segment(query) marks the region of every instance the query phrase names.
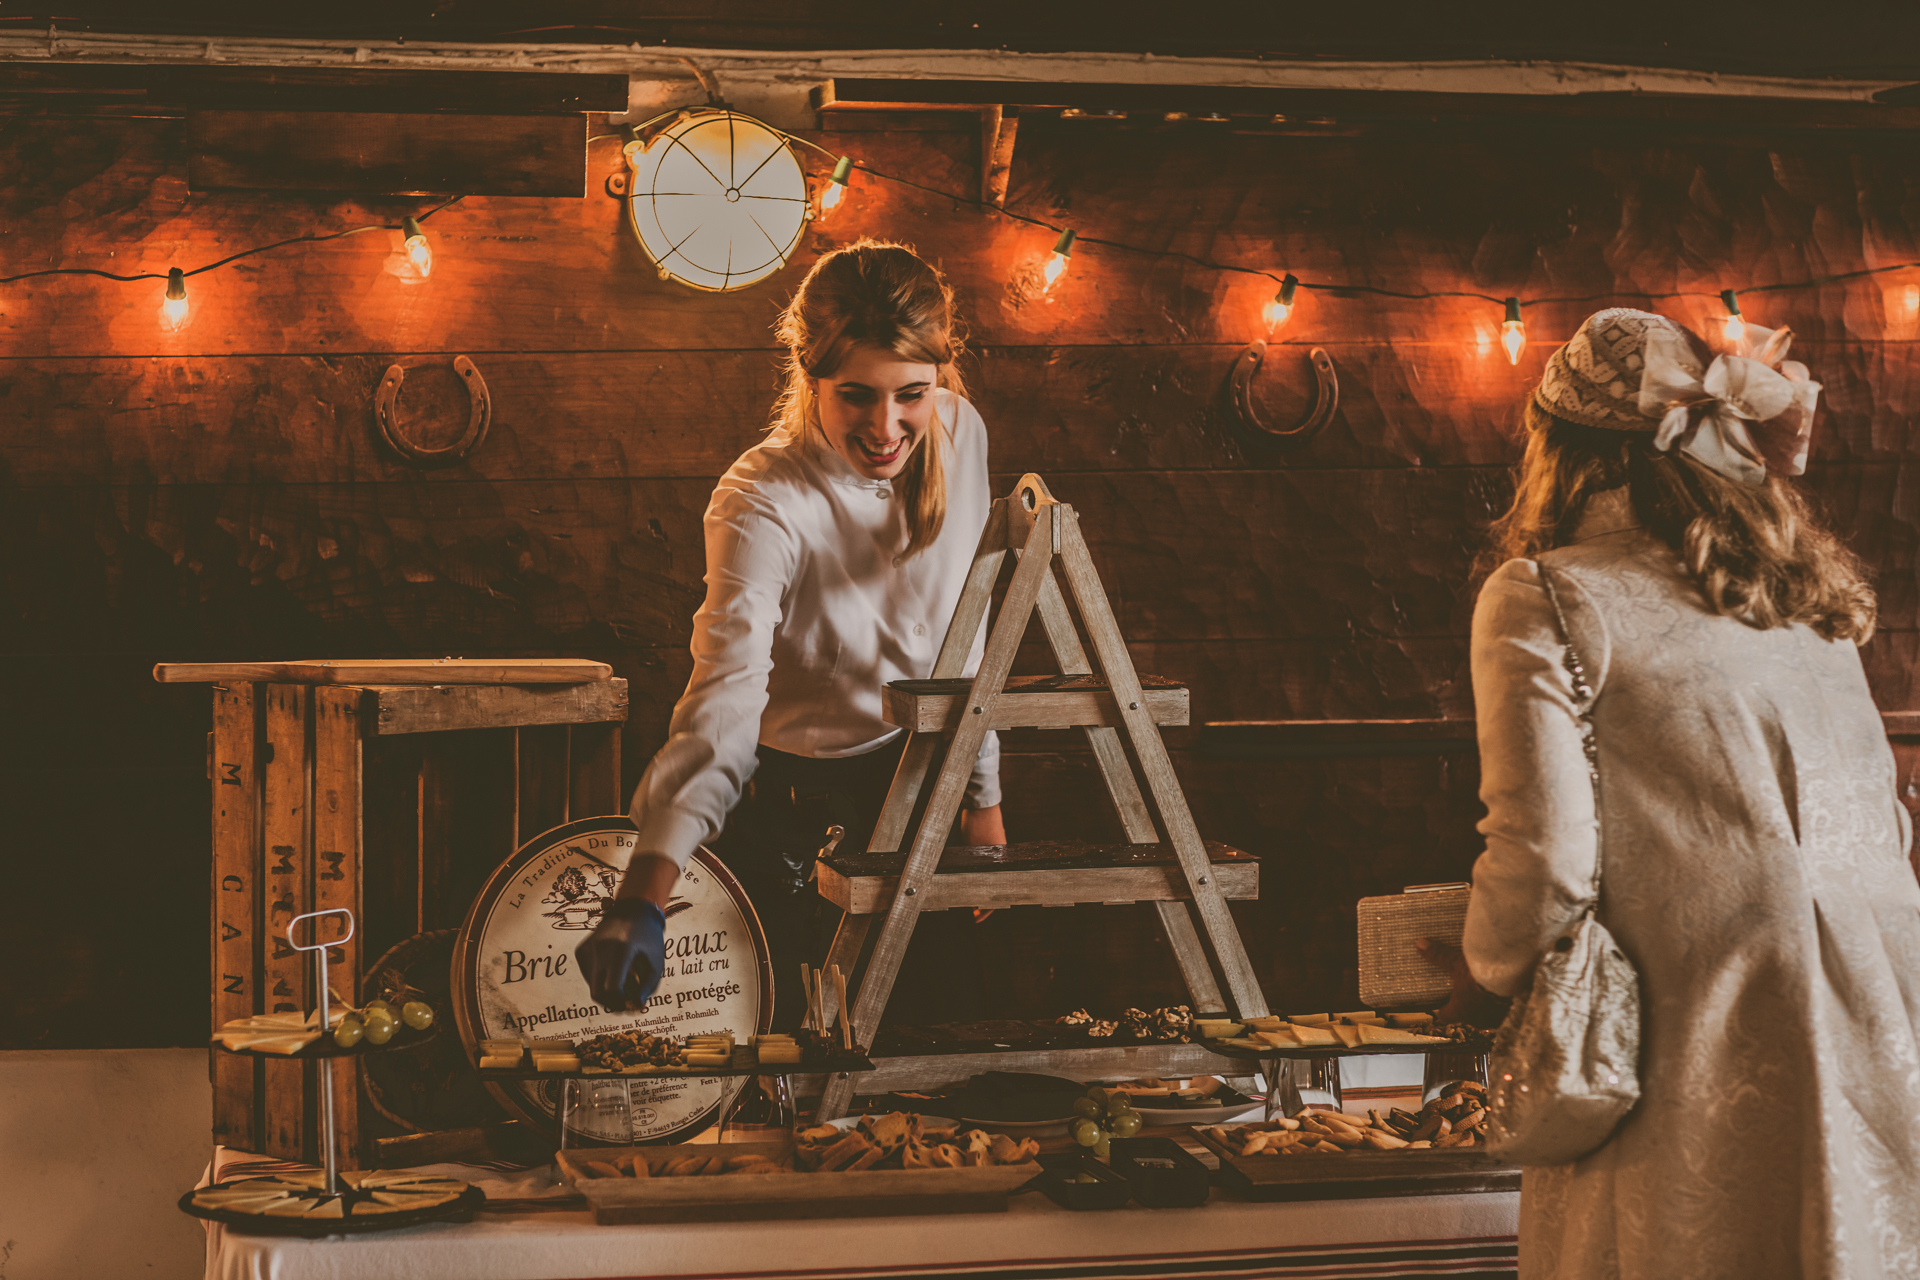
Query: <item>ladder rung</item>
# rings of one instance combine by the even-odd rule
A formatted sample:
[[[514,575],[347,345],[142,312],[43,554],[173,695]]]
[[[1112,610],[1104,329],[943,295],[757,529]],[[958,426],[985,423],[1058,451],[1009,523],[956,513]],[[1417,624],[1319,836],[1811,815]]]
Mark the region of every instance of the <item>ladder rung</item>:
[[[1065,728],[1121,725],[1120,712],[1106,679],[1091,675],[1009,677],[992,710],[991,728]],[[970,679],[894,681],[883,690],[883,716],[889,723],[918,732],[938,732],[956,730],[969,712]],[[1140,675],[1145,707],[1157,725],[1186,725],[1189,721],[1189,693],[1185,685],[1161,677]]]
[[[1078,842],[1030,842],[1004,846],[948,847],[934,876],[920,895],[922,912],[962,908],[997,908],[1021,905],[1062,906],[1113,901],[1167,901],[1192,897],[1171,847],[1163,845],[1095,845]],[[838,855],[818,865],[818,892],[838,908],[853,915],[879,914],[890,910],[906,858],[901,853]],[[1216,885],[1227,899],[1256,899],[1259,892],[1259,860],[1252,855],[1217,842],[1206,843]]]

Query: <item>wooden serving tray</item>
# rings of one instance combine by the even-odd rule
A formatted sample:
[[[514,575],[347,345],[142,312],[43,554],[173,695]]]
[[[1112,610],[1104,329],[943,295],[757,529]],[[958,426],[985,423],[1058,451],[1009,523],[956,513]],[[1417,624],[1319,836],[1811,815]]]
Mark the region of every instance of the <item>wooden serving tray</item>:
[[[1043,1172],[1037,1162],[972,1168],[632,1178],[586,1177],[577,1164],[583,1160],[606,1160],[632,1154],[655,1168],[667,1161],[695,1154],[792,1156],[791,1143],[731,1143],[715,1145],[561,1149],[555,1156],[563,1178],[587,1199],[600,1225],[909,1215],[1006,1211],[1009,1194]]]
[[[1201,1126],[1193,1126],[1189,1132],[1219,1157],[1222,1184],[1251,1201],[1288,1201],[1460,1194],[1520,1190],[1521,1169],[1481,1150],[1347,1151],[1338,1154],[1310,1152],[1294,1155],[1237,1156],[1211,1138]]]
[[[607,663],[578,659],[445,659],[355,660],[307,660],[236,663],[160,663],[153,668],[154,679],[162,683],[244,681],[338,685],[507,684],[574,684],[610,680],[613,670]]]

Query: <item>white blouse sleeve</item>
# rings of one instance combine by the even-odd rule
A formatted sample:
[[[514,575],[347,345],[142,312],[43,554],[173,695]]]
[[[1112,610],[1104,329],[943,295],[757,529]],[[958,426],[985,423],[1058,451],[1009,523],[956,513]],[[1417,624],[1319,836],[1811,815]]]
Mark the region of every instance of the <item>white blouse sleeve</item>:
[[[693,621],[693,672],[670,720],[668,739],[643,774],[632,801],[631,817],[638,829],[636,851],[664,853],[683,866],[698,844],[716,837],[755,769],[762,716],[767,702],[774,633],[782,617],[782,600],[798,565],[798,541],[767,498],[722,483],[704,516],[708,592]]]
[[[1479,826],[1486,848],[1475,864],[1463,949],[1474,978],[1489,991],[1508,996],[1525,988],[1538,958],[1592,905],[1598,828],[1593,789],[1557,621],[1533,561],[1513,559],[1490,576],[1477,601],[1472,625],[1471,660],[1481,767],[1481,797],[1488,814]],[[1596,690],[1603,687],[1607,650],[1603,624],[1576,627],[1580,657]],[[1570,575],[1555,573],[1554,586],[1569,617],[1598,620]]]

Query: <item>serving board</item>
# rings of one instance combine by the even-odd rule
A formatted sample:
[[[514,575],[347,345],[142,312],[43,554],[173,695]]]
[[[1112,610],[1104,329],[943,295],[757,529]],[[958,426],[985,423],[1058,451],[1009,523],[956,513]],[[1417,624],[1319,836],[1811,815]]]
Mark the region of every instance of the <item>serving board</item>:
[[[737,1046],[733,1052],[731,1064],[725,1067],[706,1066],[623,1072],[591,1071],[539,1071],[526,1066],[505,1069],[477,1068],[477,1073],[482,1081],[519,1081],[549,1079],[624,1080],[679,1079],[689,1077],[720,1077],[786,1075],[813,1075],[832,1072],[867,1072],[875,1069],[872,1060],[863,1054],[844,1051],[806,1055],[799,1063],[761,1063],[751,1046]]]
[[[1198,1042],[1206,1050],[1223,1056],[1252,1062],[1273,1059],[1312,1059],[1388,1055],[1431,1054],[1472,1056],[1491,1053],[1492,1037],[1479,1037],[1469,1040],[1454,1040],[1432,1043],[1391,1043],[1360,1046],[1326,1045],[1283,1047],[1264,1047],[1257,1050],[1210,1040]]]
[[[556,1158],[564,1179],[587,1199],[601,1225],[886,1216],[1006,1211],[1009,1194],[1043,1172],[1037,1163],[956,1169],[868,1170],[845,1172],[622,1178],[586,1176],[577,1162],[633,1155],[646,1160],[651,1168],[689,1154],[765,1155],[780,1161],[792,1156],[790,1142],[663,1147],[657,1146],[560,1150]]]
[[[177,1203],[182,1212],[203,1220],[220,1223],[242,1234],[292,1236],[309,1238],[388,1231],[437,1221],[470,1221],[474,1211],[486,1205],[486,1196],[479,1187],[470,1186],[452,1201],[427,1208],[358,1217],[350,1215],[335,1219],[315,1219],[267,1216],[193,1204],[198,1188],[184,1193]],[[251,1179],[240,1178],[215,1185],[222,1187],[242,1185]]]
[[[490,684],[585,683],[610,679],[613,671],[608,664],[583,659],[442,659],[354,660],[305,660],[235,663],[160,663],[153,668],[154,679],[164,683],[248,681],[333,685],[424,684]]]
[[[1188,1131],[1219,1157],[1221,1183],[1251,1201],[1290,1201],[1456,1194],[1520,1190],[1521,1169],[1481,1150],[1345,1151],[1339,1154],[1310,1152],[1294,1155],[1237,1156],[1197,1126]]]

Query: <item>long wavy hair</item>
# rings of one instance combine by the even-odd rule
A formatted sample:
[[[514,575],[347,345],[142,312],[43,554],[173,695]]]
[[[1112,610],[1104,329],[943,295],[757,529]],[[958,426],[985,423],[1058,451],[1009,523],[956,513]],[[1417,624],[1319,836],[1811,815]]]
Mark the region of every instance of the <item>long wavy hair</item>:
[[[956,363],[964,348],[951,289],[939,272],[904,245],[865,238],[820,258],[778,320],[776,335],[787,348],[785,388],[775,407],[772,424],[799,440],[822,431],[813,379],[832,377],[858,345],[872,346],[912,363],[931,363],[937,367],[935,385],[962,397],[966,391]],[[945,469],[952,428],[941,418],[937,397],[928,431],[916,445],[896,485],[904,498],[909,537],[905,555],[916,556],[936,539],[944,523],[948,499]]]
[[[1772,475],[1757,489],[1729,480],[1678,451],[1663,454],[1653,447],[1653,434],[1589,427],[1554,416],[1530,397],[1526,409],[1527,447],[1517,470],[1514,503],[1490,528],[1488,562],[1527,557],[1567,544],[1593,495],[1625,487],[1640,524],[1676,551],[1711,609],[1763,630],[1802,622],[1829,640],[1846,639],[1863,645],[1875,631],[1877,603],[1857,558],[1818,520],[1803,497],[1781,477]]]

